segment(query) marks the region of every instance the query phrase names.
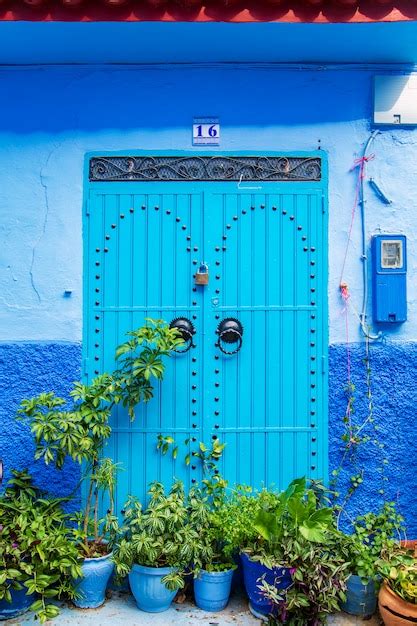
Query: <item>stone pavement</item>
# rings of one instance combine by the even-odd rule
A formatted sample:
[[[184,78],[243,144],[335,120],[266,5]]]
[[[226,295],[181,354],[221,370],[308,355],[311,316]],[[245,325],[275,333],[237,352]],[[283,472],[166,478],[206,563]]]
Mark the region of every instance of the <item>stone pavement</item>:
[[[227,609],[219,613],[209,613],[199,610],[192,603],[174,604],[167,612],[156,614],[149,614],[138,610],[132,596],[127,593],[113,592],[111,598],[107,600],[103,606],[98,609],[83,610],[68,606],[63,606],[61,615],[47,625],[66,626],[166,626],[170,625],[193,626],[199,625],[206,626],[261,626],[261,622],[250,614],[247,608],[247,601],[240,595],[233,595]],[[376,617],[366,621],[341,613],[331,616],[328,623],[333,626],[379,626],[380,622]],[[39,626],[39,622],[34,620],[32,614],[27,614],[18,619],[2,621],[3,626]]]

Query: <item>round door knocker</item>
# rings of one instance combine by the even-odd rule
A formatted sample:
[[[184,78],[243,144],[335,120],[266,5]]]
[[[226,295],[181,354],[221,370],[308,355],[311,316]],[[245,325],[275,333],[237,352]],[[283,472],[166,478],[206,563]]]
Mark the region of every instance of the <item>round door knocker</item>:
[[[173,350],[178,353],[184,353],[188,351],[192,347],[194,347],[193,341],[193,337],[196,331],[192,322],[188,318],[184,317],[179,317],[172,320],[169,326],[171,329],[175,328],[185,343],[185,347],[176,349]]]
[[[225,355],[233,355],[240,351],[242,345],[243,327],[240,321],[234,318],[225,318],[220,322],[216,331],[219,337],[217,344],[216,344]],[[229,350],[225,349],[224,344],[237,344],[235,350]]]

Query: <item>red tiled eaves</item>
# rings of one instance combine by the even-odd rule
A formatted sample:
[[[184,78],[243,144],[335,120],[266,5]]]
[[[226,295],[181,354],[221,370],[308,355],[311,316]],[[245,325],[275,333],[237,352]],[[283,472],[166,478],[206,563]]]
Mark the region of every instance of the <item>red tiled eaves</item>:
[[[209,0],[20,0],[0,0],[0,21],[25,20],[30,21],[70,21],[77,22],[100,21],[117,21],[128,22],[143,21],[236,22],[284,22],[291,23],[310,22],[323,23],[405,21],[417,20],[417,2],[413,0],[399,0],[394,4],[385,0]]]

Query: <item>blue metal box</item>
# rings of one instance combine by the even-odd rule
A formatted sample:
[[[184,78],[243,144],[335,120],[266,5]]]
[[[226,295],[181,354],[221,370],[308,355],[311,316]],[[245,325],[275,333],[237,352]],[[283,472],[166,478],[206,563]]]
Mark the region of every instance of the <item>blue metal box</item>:
[[[407,317],[406,278],[407,263],[406,254],[406,237],[402,235],[377,235],[372,237],[373,281],[373,318],[376,323],[398,323],[406,321]]]

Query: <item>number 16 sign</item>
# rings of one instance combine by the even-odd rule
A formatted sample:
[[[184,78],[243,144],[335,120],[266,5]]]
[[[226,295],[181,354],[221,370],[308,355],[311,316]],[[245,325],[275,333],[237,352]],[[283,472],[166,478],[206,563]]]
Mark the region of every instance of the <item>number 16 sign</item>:
[[[193,123],[193,145],[214,145],[216,146],[220,144],[220,126],[218,118],[194,118]]]

